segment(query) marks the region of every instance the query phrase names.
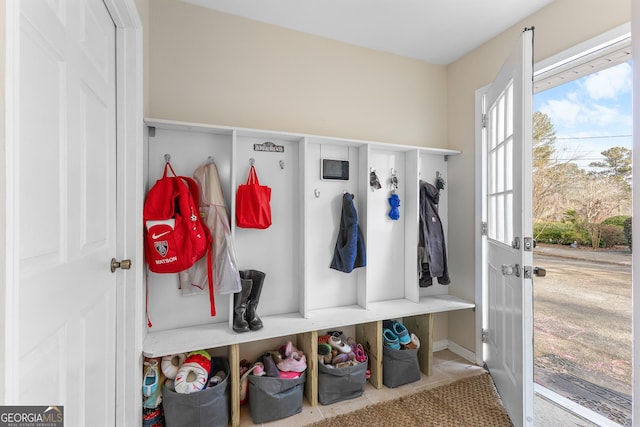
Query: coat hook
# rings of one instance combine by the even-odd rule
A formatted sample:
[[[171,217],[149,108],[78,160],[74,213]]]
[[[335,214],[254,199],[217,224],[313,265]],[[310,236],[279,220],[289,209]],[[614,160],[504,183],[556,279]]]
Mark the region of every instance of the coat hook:
[[[285,163],[284,160],[280,160],[279,163],[280,168],[283,170],[284,170]]]
[[[435,185],[438,190],[443,190],[445,187],[445,181],[443,177],[440,172],[441,171],[436,171],[436,185]]]
[[[165,163],[169,163],[171,158],[171,155],[169,154],[164,154],[164,157]]]
[[[254,166],[255,160],[254,158],[250,158],[249,160],[250,166]]]
[[[316,198],[319,198],[320,196],[320,192],[317,188],[315,189],[314,190],[314,194]]]
[[[391,175],[390,182],[392,189],[393,193],[394,192],[398,189],[398,183],[397,172],[395,168],[391,168]]]

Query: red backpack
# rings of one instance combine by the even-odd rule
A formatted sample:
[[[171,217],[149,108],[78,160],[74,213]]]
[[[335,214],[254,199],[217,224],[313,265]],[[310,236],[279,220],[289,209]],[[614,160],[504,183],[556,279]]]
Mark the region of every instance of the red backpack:
[[[150,271],[157,273],[177,273],[188,269],[207,253],[208,257],[208,276],[211,307],[211,316],[216,315],[213,300],[213,291],[211,245],[213,240],[209,229],[202,218],[199,211],[199,192],[196,182],[190,177],[176,175],[171,165],[167,161],[162,178],[158,180],[149,191],[144,205],[143,216],[145,226],[144,241],[145,257]],[[174,176],[166,176],[169,169]]]

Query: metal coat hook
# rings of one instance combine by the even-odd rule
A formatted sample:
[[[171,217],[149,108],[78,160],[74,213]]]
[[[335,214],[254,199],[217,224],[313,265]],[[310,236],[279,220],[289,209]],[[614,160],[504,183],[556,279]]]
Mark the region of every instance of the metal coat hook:
[[[171,158],[171,155],[169,154],[164,154],[164,157],[165,163],[169,163]]]
[[[381,185],[378,176],[376,175],[375,168],[371,167],[370,168],[370,173],[369,182],[372,189],[373,190],[380,189]]]
[[[250,166],[254,166],[255,160],[254,158],[250,158],[249,160]]]
[[[314,190],[314,194],[316,198],[319,198],[320,196],[320,192],[317,188],[315,189]]]
[[[279,163],[280,168],[283,170],[284,170],[285,164],[284,160],[280,160]]]
[[[435,185],[438,190],[441,190],[445,188],[445,181],[440,172],[438,171],[436,171],[436,185]]]
[[[398,188],[398,180],[397,175],[396,177],[397,172],[395,168],[391,168],[391,176],[390,180],[392,188],[393,191],[395,192]]]

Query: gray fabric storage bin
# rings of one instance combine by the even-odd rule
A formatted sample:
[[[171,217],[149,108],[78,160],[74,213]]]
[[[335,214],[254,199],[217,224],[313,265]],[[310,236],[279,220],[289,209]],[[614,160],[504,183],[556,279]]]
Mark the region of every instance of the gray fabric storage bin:
[[[356,398],[363,394],[366,378],[367,362],[356,365],[342,368],[330,368],[321,363],[318,364],[318,399],[321,404],[326,405],[345,400]]]
[[[178,393],[163,385],[163,403],[166,427],[202,427],[206,426],[219,427],[226,427],[229,422],[229,409],[230,403],[228,386],[229,368],[228,362],[225,358],[212,357],[212,375],[219,371],[223,371],[226,375],[222,382],[215,386],[198,392],[187,394]]]
[[[392,388],[420,380],[420,369],[418,359],[418,349],[413,349],[395,350],[383,345],[383,384],[388,387]]]
[[[249,403],[252,419],[254,423],[262,423],[284,418],[294,415],[302,411],[303,401],[303,391],[306,374],[303,372],[300,377],[292,379],[277,378],[273,377],[249,375]]]

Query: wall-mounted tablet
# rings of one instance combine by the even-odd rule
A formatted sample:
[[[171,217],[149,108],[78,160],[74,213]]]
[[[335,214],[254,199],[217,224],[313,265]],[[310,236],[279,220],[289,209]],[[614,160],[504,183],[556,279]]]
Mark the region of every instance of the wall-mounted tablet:
[[[324,180],[349,180],[349,161],[328,159],[321,159],[321,178]]]

